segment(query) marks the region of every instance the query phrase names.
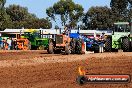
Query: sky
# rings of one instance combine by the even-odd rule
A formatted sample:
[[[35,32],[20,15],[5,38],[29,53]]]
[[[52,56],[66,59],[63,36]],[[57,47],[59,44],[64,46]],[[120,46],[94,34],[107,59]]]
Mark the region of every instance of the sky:
[[[46,9],[51,6],[58,1],[60,0],[7,0],[6,3],[5,7],[6,5],[6,7],[10,5],[11,4],[16,4],[22,6],[27,7],[29,12],[32,13],[34,13],[37,17],[42,18],[46,18],[47,17],[46,13]],[[84,12],[88,11],[88,9],[92,6],[108,6],[109,8],[110,0],[73,0],[74,2],[83,6],[84,10]]]

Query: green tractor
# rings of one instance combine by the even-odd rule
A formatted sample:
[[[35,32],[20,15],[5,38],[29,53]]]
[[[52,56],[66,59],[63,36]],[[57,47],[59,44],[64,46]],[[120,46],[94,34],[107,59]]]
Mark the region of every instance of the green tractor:
[[[116,22],[118,23],[114,23],[114,27],[113,34],[111,36],[107,36],[105,46],[105,51],[110,52],[113,50],[123,50],[125,52],[131,51],[132,49],[132,29],[129,23],[130,22]]]
[[[48,48],[48,43],[49,39],[47,38],[42,38],[41,35],[41,31],[33,29],[26,29],[24,32],[24,36],[23,37],[28,39],[31,43],[31,49],[34,50],[43,50]]]

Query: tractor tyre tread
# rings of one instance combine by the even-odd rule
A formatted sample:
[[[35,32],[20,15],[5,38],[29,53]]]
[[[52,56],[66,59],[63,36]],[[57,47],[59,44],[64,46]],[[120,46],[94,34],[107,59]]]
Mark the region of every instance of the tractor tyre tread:
[[[76,42],[76,54],[82,54],[82,40],[80,39],[79,38]]]
[[[71,53],[74,54],[75,54],[75,52],[76,42],[74,38],[70,43],[71,49]]]
[[[126,37],[125,36],[122,40],[122,47],[123,51],[128,52],[130,49],[130,42],[128,38]]]
[[[107,52],[111,52],[112,50],[112,37],[108,37],[106,40],[105,45],[105,51]]]

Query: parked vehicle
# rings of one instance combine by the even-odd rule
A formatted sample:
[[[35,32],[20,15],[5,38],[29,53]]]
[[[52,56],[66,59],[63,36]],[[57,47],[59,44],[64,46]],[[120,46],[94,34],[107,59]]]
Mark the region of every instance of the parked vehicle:
[[[114,23],[113,34],[112,35],[107,37],[105,45],[105,50],[111,52],[111,51],[116,49],[117,50],[122,49],[124,51],[130,51],[132,48],[132,35],[131,37],[132,33],[131,31],[130,33],[130,29],[132,32],[132,29],[129,22],[116,22],[118,23]]]
[[[24,31],[24,33],[23,38],[24,38],[28,39],[31,43],[31,49],[37,50],[36,49],[38,50],[43,49],[41,50],[46,49],[48,48],[48,44],[49,38],[42,38],[41,35],[41,31],[33,29],[28,29]]]

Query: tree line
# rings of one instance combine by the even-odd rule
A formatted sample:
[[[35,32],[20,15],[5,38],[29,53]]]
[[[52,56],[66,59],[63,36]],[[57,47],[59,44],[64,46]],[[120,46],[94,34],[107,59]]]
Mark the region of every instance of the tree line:
[[[89,8],[87,12],[84,12],[84,9],[82,5],[78,4],[77,4],[72,0],[59,0],[58,2],[54,3],[54,5],[46,9],[47,18],[38,18],[35,14],[29,13],[27,8],[19,5],[10,5],[7,7],[4,6],[6,2],[6,0],[0,0],[0,30],[4,30],[6,28],[12,28],[16,29],[17,28],[23,28],[21,27],[28,28],[36,28],[36,29],[40,28],[47,29],[52,28],[52,25],[53,21],[56,25],[57,23],[59,24],[55,26],[55,28],[59,28],[61,24],[61,26],[67,26],[73,28],[77,27],[78,25],[83,29],[105,29],[112,28],[114,22],[130,21],[132,17],[132,0],[111,0],[110,3],[110,7],[104,6],[97,6]]]
[[[0,30],[3,30],[7,28],[14,29],[28,28],[31,29],[31,28],[35,29],[33,28],[37,29],[41,28],[46,29],[48,29],[52,27],[52,24],[48,18],[41,18],[41,19],[37,17],[35,16],[37,15],[28,12],[28,8],[20,6],[21,5],[15,5],[15,4],[7,6],[9,7],[4,7],[4,6],[6,2],[6,0],[0,0]]]

